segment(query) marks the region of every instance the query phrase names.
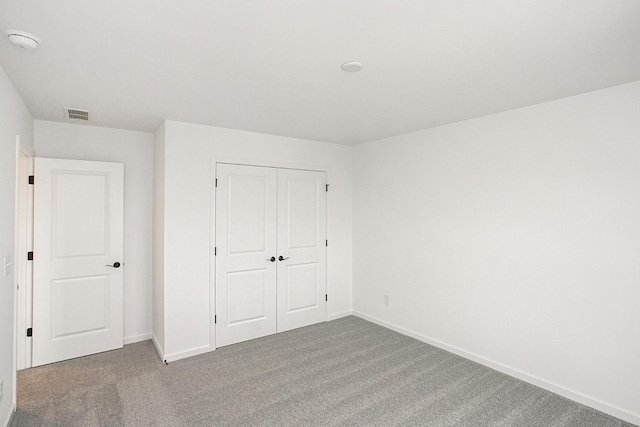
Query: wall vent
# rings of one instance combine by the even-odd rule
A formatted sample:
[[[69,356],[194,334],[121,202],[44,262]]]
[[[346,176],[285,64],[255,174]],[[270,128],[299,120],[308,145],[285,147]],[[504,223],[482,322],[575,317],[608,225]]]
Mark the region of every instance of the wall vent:
[[[65,108],[66,117],[70,119],[75,119],[88,121],[89,119],[89,111],[71,108]]]

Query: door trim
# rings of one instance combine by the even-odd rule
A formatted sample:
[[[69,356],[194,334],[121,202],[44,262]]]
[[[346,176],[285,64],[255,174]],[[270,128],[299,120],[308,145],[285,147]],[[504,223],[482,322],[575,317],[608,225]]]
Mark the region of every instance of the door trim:
[[[33,151],[22,143],[20,135],[16,135],[16,178],[15,189],[16,193],[15,228],[14,273],[14,289],[16,289],[15,306],[15,319],[16,337],[15,350],[16,370],[21,370],[32,366],[32,340],[26,336],[26,329],[32,326],[32,269],[27,260],[27,252],[33,250],[33,187],[27,183],[28,176],[33,174]]]
[[[326,173],[327,183],[330,184],[332,175],[331,168],[327,166],[264,160],[258,159],[217,156],[211,156],[210,161],[210,204],[209,227],[210,231],[209,246],[209,282],[209,311],[210,315],[209,324],[209,345],[212,350],[216,350],[216,326],[215,322],[216,308],[215,293],[216,295],[216,262],[214,251],[216,244],[216,229],[215,225],[216,201],[216,188],[215,184],[216,176],[216,167],[218,163],[239,165],[315,171]],[[330,225],[329,216],[330,198],[327,196],[326,211],[326,229],[327,239],[330,240]],[[327,277],[326,292],[329,293],[329,254],[330,248],[327,247],[326,273]],[[326,306],[325,320],[329,319],[328,303]]]

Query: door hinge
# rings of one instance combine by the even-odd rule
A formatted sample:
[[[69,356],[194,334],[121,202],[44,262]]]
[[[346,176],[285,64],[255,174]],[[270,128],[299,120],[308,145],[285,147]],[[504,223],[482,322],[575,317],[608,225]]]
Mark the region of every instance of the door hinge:
[[[217,315],[214,315],[214,324],[217,324]]]
[[[325,187],[326,187],[325,191],[328,192],[329,184],[326,184]]]
[[[216,177],[215,182],[215,187],[219,186],[218,185],[218,180]]]
[[[28,184],[33,185],[34,185],[34,177],[35,176],[31,175],[29,176],[28,177]]]
[[[217,256],[217,247],[214,247],[214,256]]]
[[[27,260],[29,261],[33,261],[33,257],[34,257],[33,251],[29,251],[27,254]]]
[[[325,241],[325,246],[329,247],[328,246],[328,240]]]
[[[328,301],[328,294],[325,294],[325,301]]]
[[[31,329],[33,328],[28,328],[26,332],[26,336],[28,337],[32,337],[33,330]]]

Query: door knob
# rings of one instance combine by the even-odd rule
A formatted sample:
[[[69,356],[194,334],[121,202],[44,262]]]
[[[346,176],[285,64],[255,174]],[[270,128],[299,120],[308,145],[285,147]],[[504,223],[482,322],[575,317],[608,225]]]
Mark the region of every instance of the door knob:
[[[278,260],[281,261],[288,259],[290,258],[288,257],[279,256]]]
[[[114,262],[113,265],[106,265],[107,267],[118,268],[122,265],[121,264],[120,262]]]
[[[267,261],[274,262],[276,261],[276,259],[273,255],[271,258],[267,259]]]

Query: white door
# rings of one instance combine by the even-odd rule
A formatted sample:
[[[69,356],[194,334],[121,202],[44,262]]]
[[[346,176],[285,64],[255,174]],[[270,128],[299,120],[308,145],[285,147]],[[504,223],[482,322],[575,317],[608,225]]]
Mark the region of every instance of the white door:
[[[218,164],[216,171],[216,346],[219,347],[308,325],[326,320],[326,174],[321,172],[238,165]]]
[[[35,158],[34,209],[34,234],[33,339],[33,366],[45,364],[123,347],[123,203],[123,164],[113,163]]]
[[[276,329],[276,212],[277,170],[272,168],[234,165],[218,164],[216,172],[217,183],[216,204],[216,346],[219,347],[275,333]]]
[[[324,321],[326,320],[326,176],[324,172],[284,169],[278,169],[278,245],[277,306],[278,319],[277,328],[280,332]]]

